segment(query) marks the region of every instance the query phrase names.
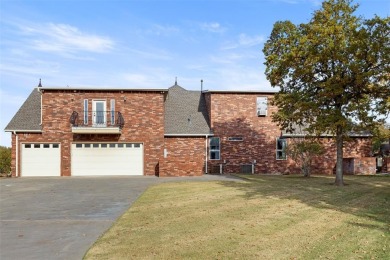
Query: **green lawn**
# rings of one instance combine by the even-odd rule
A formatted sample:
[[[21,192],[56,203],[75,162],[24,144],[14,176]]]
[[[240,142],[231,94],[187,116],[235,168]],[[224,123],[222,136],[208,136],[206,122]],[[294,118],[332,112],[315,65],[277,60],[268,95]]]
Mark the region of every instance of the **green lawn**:
[[[333,187],[334,177],[314,176],[308,179],[298,176],[256,176],[248,175],[243,182],[185,182],[160,184],[147,190],[138,200],[94,245],[86,254],[85,259],[278,259],[390,259],[390,177],[382,176],[348,176],[344,178],[348,185],[344,187]]]

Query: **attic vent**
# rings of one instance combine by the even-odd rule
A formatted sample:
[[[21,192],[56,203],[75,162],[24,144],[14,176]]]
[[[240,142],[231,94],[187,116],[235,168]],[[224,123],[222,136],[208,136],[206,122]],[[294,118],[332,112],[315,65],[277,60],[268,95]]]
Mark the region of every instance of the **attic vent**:
[[[267,97],[257,97],[257,116],[267,116],[267,111],[268,107]]]

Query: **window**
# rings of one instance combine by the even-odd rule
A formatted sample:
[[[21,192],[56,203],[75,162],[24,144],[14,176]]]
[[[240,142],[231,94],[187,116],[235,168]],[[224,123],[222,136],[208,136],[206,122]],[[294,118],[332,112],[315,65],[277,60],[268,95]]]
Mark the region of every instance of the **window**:
[[[76,144],[76,148],[82,148],[82,144]]]
[[[86,126],[88,123],[88,99],[84,99],[84,113],[83,117],[84,123]]]
[[[115,99],[111,99],[111,103],[110,101],[111,106],[110,115],[111,121],[111,125],[114,125],[115,123]]]
[[[31,144],[25,144],[25,148],[31,148]]]
[[[119,143],[118,146],[118,148],[123,148],[124,146],[124,144],[123,143]]]
[[[139,143],[137,144],[138,143],[134,144],[135,149],[136,148],[140,148],[141,146]]]
[[[243,137],[228,137],[228,141],[243,141]]]
[[[87,143],[88,144],[84,144],[84,148],[90,148],[91,146],[91,144]]]
[[[257,116],[267,116],[267,97],[257,97]]]
[[[40,148],[40,144],[34,144],[34,148]]]
[[[51,147],[55,148],[59,148],[59,144],[53,144],[53,146]]]
[[[93,148],[99,148],[99,144],[95,143],[93,144]]]
[[[127,148],[131,148],[132,146],[132,144],[131,143],[127,143],[126,146]]]
[[[277,138],[276,143],[276,159],[279,160],[286,160],[287,158],[286,154],[287,140],[285,139]]]
[[[214,137],[210,138],[210,160],[220,160],[220,138],[218,137]]]
[[[101,144],[101,148],[107,148],[108,146],[108,144]]]
[[[50,144],[43,144],[43,148],[50,148]]]
[[[109,146],[111,148],[115,148],[116,144],[115,146],[115,143],[110,143]]]

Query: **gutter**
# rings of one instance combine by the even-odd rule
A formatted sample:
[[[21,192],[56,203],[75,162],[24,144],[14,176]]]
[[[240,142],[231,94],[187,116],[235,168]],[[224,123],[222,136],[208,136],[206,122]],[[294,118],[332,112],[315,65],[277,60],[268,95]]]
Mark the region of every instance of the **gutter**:
[[[164,134],[164,136],[169,137],[187,137],[185,136],[192,137],[201,137],[205,136],[207,138],[209,136],[213,136],[213,134]]]
[[[16,155],[15,170],[15,177],[18,177],[19,175],[19,166],[18,168],[19,164],[19,154],[18,150],[19,152],[18,135],[17,136],[16,131],[13,132],[14,136],[15,134],[16,141],[15,139],[16,143],[15,147],[16,151]]]
[[[142,89],[122,88],[90,88],[84,87],[86,88],[80,87],[41,87],[40,90],[49,90],[47,91],[54,90],[60,90],[79,91],[114,91],[133,92],[168,92],[168,89],[148,88]]]
[[[16,134],[16,132],[23,133],[42,133],[42,130],[3,130],[6,132],[10,132]]]
[[[297,134],[285,134],[281,135],[282,139],[283,137],[287,138],[296,137],[300,137],[302,138],[307,136],[312,137],[318,137],[314,135]],[[368,134],[364,135],[360,135],[352,134],[353,135],[348,135],[348,137],[353,138],[359,137],[361,138],[365,137],[368,138],[373,136]],[[319,137],[335,137],[335,135],[327,134],[318,136]]]
[[[42,109],[43,105],[43,97],[41,89],[42,87],[40,88],[39,86],[37,89],[39,93],[40,91],[40,111],[41,115],[40,120],[40,126],[42,125],[43,119],[43,113]]]

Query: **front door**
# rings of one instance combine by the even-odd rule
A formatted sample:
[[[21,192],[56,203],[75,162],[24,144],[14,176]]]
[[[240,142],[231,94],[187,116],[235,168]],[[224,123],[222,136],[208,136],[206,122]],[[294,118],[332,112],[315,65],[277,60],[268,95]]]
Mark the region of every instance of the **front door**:
[[[93,114],[92,112],[93,118],[93,126],[100,127],[106,127],[106,101],[104,100],[94,100],[93,103]]]

